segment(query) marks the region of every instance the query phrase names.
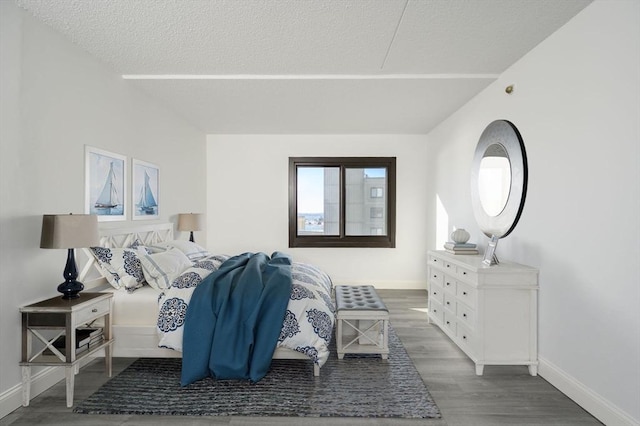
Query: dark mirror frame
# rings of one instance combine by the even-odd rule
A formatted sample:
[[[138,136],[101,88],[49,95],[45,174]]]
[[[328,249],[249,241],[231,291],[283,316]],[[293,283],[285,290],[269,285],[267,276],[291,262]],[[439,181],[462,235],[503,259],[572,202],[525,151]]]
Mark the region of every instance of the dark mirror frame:
[[[489,237],[494,236],[504,238],[512,232],[519,220],[524,206],[527,191],[528,169],[526,152],[522,138],[518,130],[514,124],[506,120],[496,120],[489,124],[482,133],[476,148],[472,165],[471,176],[471,200],[475,218],[482,232]],[[494,144],[500,144],[505,148],[510,162],[511,170],[511,183],[508,198],[505,206],[501,213],[495,216],[488,215],[482,205],[478,191],[480,165],[487,149]]]

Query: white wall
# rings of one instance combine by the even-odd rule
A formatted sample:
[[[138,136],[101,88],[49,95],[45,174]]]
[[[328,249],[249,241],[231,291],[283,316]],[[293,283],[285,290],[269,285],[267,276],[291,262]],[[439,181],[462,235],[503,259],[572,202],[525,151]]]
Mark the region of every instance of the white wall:
[[[424,136],[391,135],[209,135],[207,142],[208,217],[207,222],[209,250],[233,255],[247,251],[263,251],[269,254],[276,249],[290,253],[295,261],[314,263],[331,275],[334,283],[368,283],[380,288],[426,288],[426,269],[425,265],[426,247],[426,170],[424,166],[426,151]],[[297,156],[397,156],[397,216],[396,249],[371,248],[288,248],[288,158]]]
[[[153,163],[160,167],[160,221],[175,220],[177,213],[185,211],[205,211],[205,136],[153,102],[113,72],[55,32],[33,19],[11,2],[1,0],[0,5],[0,241],[0,379],[0,418],[19,403],[20,319],[18,307],[40,299],[57,295],[56,288],[61,281],[66,255],[64,251],[39,249],[42,214],[84,213],[84,144],[90,145]],[[108,226],[123,226],[124,222],[112,223]]]
[[[437,229],[435,198],[439,196],[450,222],[466,227],[473,234],[473,240],[486,245],[487,240],[475,226],[469,196],[469,171],[475,146],[483,129],[494,119],[508,119],[518,127],[525,142],[529,165],[529,188],[522,218],[514,232],[497,245],[498,257],[536,266],[540,269],[539,338],[540,374],[608,424],[637,424],[640,420],[640,212],[640,2],[615,0],[595,2],[506,71],[498,81],[427,135],[431,150],[427,165],[438,184],[430,189],[430,219],[428,229]],[[430,235],[429,247],[440,246],[441,241]],[[508,96],[503,89],[514,82],[516,89]],[[452,173],[451,164],[458,165],[459,173]]]

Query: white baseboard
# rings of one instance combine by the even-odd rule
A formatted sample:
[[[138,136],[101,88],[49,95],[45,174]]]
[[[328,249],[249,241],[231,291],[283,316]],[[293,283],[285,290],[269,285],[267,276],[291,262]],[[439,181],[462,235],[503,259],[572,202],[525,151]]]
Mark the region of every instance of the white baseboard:
[[[640,420],[636,419],[574,378],[546,359],[539,357],[539,361],[538,374],[551,384],[562,392],[595,417],[606,425],[611,426],[640,426]]]
[[[32,376],[31,387],[31,400],[38,395],[65,378],[65,369],[56,367],[47,367]],[[0,395],[0,419],[14,411],[22,405],[22,383],[19,383],[1,394]]]

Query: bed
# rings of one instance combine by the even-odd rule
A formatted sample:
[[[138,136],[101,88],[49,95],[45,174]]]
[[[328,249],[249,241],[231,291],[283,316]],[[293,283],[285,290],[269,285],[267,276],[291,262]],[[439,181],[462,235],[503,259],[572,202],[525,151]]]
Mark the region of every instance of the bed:
[[[78,261],[80,265],[80,280],[85,283],[85,291],[105,291],[113,293],[113,316],[112,321],[114,338],[113,355],[117,357],[181,357],[182,330],[161,331],[161,323],[168,321],[161,316],[166,301],[178,297],[185,299],[188,305],[190,294],[185,297],[185,286],[172,286],[168,279],[172,281],[178,277],[184,281],[183,274],[190,274],[190,279],[196,274],[203,278],[218,268],[228,256],[213,254],[206,252],[193,254],[193,246],[188,246],[192,252],[182,250],[189,260],[189,264],[181,264],[179,275],[158,274],[142,285],[134,278],[117,290],[113,285],[113,278],[106,272],[100,256],[100,249],[83,249]],[[335,321],[335,309],[330,297],[332,285],[328,276],[313,266],[294,262],[291,266],[292,281],[292,292],[287,310],[287,317],[292,309],[300,313],[302,308],[294,303],[301,303],[300,293],[313,293],[311,308],[304,308],[305,312],[322,310],[322,325],[313,324],[312,318],[299,320],[300,326],[315,328],[316,334],[322,335],[323,341],[316,336],[312,346],[300,345],[301,336],[289,336],[286,317],[278,344],[272,355],[272,359],[296,359],[308,360],[313,363],[313,374],[317,377],[328,355],[328,346]],[[107,249],[128,249],[119,251],[131,255],[131,251],[136,250],[146,266],[152,269],[146,258],[160,262],[160,255],[151,252],[151,248],[170,247],[177,243],[173,236],[173,223],[162,223],[125,228],[109,228],[100,230],[100,247]],[[323,328],[324,332],[318,333],[318,327]],[[168,288],[162,288],[162,281]]]

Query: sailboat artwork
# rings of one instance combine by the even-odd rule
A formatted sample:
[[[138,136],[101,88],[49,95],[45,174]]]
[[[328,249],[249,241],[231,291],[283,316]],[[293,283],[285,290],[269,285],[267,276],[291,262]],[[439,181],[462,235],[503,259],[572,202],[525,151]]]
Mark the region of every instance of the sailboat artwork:
[[[157,218],[159,205],[158,197],[159,181],[159,168],[153,164],[133,159],[133,200],[134,205],[133,212],[133,219],[150,219]]]
[[[142,188],[141,188],[139,200],[136,206],[141,213],[146,214],[156,214],[157,203],[149,183],[150,178],[148,173],[144,170],[144,184]]]
[[[101,150],[93,147],[85,146],[86,158],[85,213],[97,215],[99,221],[125,220],[126,202],[127,193],[126,188],[126,170],[127,160],[125,156]]]
[[[109,171],[102,190],[98,198],[95,203],[94,207],[97,209],[107,209],[116,208],[120,203],[116,183],[116,177],[113,169],[114,163],[111,161]]]

